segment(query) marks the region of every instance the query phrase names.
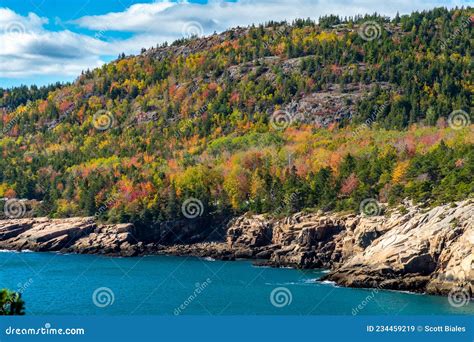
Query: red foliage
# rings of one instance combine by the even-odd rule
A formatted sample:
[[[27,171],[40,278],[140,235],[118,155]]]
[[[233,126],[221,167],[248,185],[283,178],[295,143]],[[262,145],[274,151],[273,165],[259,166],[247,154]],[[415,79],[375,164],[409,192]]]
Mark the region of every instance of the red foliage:
[[[353,172],[350,176],[345,179],[341,187],[341,188],[340,192],[345,195],[349,195],[350,194],[356,189],[359,184],[359,181],[357,177]]]
[[[434,134],[423,136],[420,140],[422,144],[428,147],[432,146],[439,142],[440,138],[440,137],[439,133],[434,133]]]

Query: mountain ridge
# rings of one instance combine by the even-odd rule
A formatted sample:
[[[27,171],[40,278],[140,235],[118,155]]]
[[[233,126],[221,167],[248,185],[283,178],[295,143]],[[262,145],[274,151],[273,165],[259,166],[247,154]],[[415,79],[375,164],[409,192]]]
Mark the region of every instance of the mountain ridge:
[[[360,211],[363,200],[372,198],[395,205],[407,197],[433,205],[470,197],[474,190],[472,175],[474,167],[471,103],[472,86],[469,69],[471,53],[470,41],[472,11],[471,7],[449,11],[441,8],[391,19],[371,15],[346,21],[333,17],[323,18],[318,25],[308,20],[297,20],[293,24],[273,23],[256,27],[240,28],[209,37],[186,39],[167,46],[149,49],[137,56],[124,56],[100,68],[85,72],[72,84],[50,91],[47,96],[13,108],[6,107],[10,94],[5,91],[2,97],[0,191],[6,216],[8,200],[23,212],[29,211],[18,198],[29,199],[36,214],[58,217],[98,215],[104,221],[133,223],[146,226],[169,220],[187,218],[183,206],[190,199],[196,203],[201,215],[213,217],[236,215],[245,212],[287,214],[303,209],[348,210]]]

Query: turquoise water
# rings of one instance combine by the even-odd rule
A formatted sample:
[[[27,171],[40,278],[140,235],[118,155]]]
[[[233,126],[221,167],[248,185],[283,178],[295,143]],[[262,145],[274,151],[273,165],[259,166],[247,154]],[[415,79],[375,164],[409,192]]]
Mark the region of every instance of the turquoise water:
[[[139,258],[115,258],[86,255],[65,255],[50,253],[29,253],[1,252],[0,257],[0,286],[22,292],[28,315],[67,315],[162,315],[190,314],[205,315],[267,314],[284,315],[319,315],[384,314],[397,315],[420,314],[474,314],[473,302],[458,309],[450,305],[447,298],[396,292],[341,288],[329,283],[322,283],[315,281],[323,275],[323,271],[306,271],[255,267],[249,261],[224,262],[182,257],[151,256]],[[353,310],[359,306],[358,312]]]

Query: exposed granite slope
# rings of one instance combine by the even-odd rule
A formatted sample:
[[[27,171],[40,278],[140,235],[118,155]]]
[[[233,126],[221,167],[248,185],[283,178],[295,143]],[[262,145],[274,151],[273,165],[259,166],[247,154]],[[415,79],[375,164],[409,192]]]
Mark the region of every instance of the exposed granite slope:
[[[143,246],[133,236],[134,228],[133,224],[104,225],[97,225],[95,221],[91,218],[77,218],[59,219],[37,218],[23,218],[25,219],[0,220],[0,248],[15,250],[50,251],[55,251],[100,254],[125,255],[136,255],[143,251]]]
[[[466,200],[453,207],[449,205],[437,207],[426,212],[415,208],[405,214],[395,213],[375,224],[384,228],[381,236],[375,239],[362,250],[347,248],[341,249],[346,254],[334,268],[327,278],[345,286],[366,287],[373,287],[377,286],[400,290],[425,291],[431,293],[446,294],[455,287],[463,288],[474,294],[474,205]],[[358,234],[360,229],[367,231],[360,223],[353,232],[348,231],[345,238],[349,245],[363,242]]]
[[[446,294],[454,288],[462,288],[472,295],[474,291],[474,202],[468,200],[452,205],[441,206],[428,210],[411,206],[405,213],[394,211],[385,216],[367,217],[356,215],[340,215],[296,214],[283,220],[264,222],[261,217],[250,218],[234,222],[234,227],[229,228],[227,240],[229,248],[242,247],[241,241],[249,241],[249,236],[253,237],[253,241],[257,241],[259,234],[268,236],[268,225],[272,226],[271,239],[266,246],[259,246],[257,251],[251,244],[247,244],[247,248],[259,253],[247,253],[255,257],[262,256],[265,249],[270,259],[263,264],[275,266],[289,266],[303,268],[313,268],[324,267],[332,270],[326,278],[344,286],[361,287],[379,287],[389,289],[406,290],[439,294]]]

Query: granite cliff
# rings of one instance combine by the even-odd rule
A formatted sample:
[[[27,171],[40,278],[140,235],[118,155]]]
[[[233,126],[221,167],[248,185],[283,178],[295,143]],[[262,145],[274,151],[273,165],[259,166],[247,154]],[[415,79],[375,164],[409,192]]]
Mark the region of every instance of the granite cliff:
[[[404,290],[445,295],[455,288],[460,288],[474,296],[474,201],[467,200],[457,203],[428,209],[414,206],[389,211],[383,216],[366,217],[362,215],[346,214],[298,213],[283,219],[268,218],[262,215],[246,215],[232,219],[225,229],[226,241],[213,241],[189,231],[178,239],[168,240],[169,228],[155,236],[155,241],[141,239],[145,234],[131,224],[99,224],[90,218],[50,219],[46,218],[30,218],[0,221],[0,248],[19,250],[52,251],[130,256],[155,254],[191,255],[229,260],[241,258],[255,259],[258,264],[279,267],[314,268],[326,268],[332,270],[325,278],[344,286]]]

